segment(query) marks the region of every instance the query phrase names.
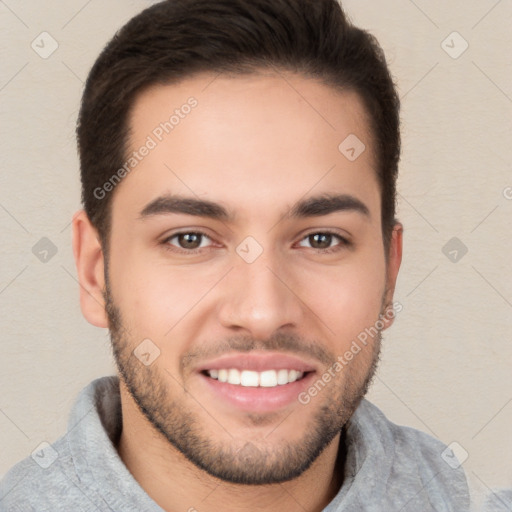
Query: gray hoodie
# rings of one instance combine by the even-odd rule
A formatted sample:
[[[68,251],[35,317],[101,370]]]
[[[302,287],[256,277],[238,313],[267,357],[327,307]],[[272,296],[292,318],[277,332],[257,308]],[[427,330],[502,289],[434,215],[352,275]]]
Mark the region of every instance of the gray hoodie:
[[[0,483],[0,511],[5,512],[80,512],[162,512],[161,508],[146,494],[124,465],[115,448],[121,432],[121,408],[118,377],[111,376],[95,380],[80,393],[71,411],[67,433],[52,444],[43,445],[31,455],[13,467]],[[461,467],[446,457],[446,446],[423,432],[393,424],[372,404],[363,399],[347,425],[346,434],[346,459],[343,485],[331,503],[325,508],[324,512],[356,511],[361,512],[469,512],[470,500],[465,476]]]

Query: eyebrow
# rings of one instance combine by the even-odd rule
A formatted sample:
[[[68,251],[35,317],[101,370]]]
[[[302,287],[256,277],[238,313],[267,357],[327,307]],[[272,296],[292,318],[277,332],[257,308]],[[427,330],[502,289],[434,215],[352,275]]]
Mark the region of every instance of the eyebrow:
[[[296,203],[285,217],[298,218],[321,216],[342,211],[351,211],[359,213],[370,218],[369,208],[360,200],[353,196],[346,194],[332,195],[326,194],[319,196],[311,197]]]
[[[169,214],[183,214],[230,222],[234,221],[235,215],[219,204],[211,201],[176,195],[165,195],[157,198],[146,205],[140,213],[140,218],[144,219],[153,216]],[[344,211],[351,211],[361,214],[366,217],[370,217],[369,209],[362,201],[351,195],[345,194],[332,195],[325,194],[297,201],[283,217],[283,219],[292,218],[298,218],[317,217]]]
[[[140,218],[146,218],[151,216],[176,213],[177,214],[184,214],[196,216],[208,217],[213,219],[231,221],[232,217],[224,207],[217,203],[205,200],[175,195],[166,195],[159,197],[147,204],[140,213]]]

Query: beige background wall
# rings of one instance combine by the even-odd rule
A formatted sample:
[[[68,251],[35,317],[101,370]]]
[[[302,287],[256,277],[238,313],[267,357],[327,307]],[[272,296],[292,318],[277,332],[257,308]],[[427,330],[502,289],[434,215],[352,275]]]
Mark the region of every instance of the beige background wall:
[[[409,425],[437,436],[447,444],[457,442],[469,455],[464,465],[476,494],[505,486],[512,487],[512,260],[512,2],[505,0],[453,1],[429,0],[345,0],[344,5],[354,22],[374,32],[384,47],[401,92],[403,104],[403,156],[401,166],[399,216],[405,226],[405,256],[396,298],[404,305],[394,327],[385,335],[382,365],[369,397],[396,423]],[[139,0],[80,0],[66,1],[7,0],[0,3],[0,33],[2,52],[0,75],[0,110],[2,119],[0,143],[0,221],[2,240],[0,247],[0,311],[1,319],[0,394],[0,476],[44,441],[52,442],[66,430],[68,412],[77,393],[94,378],[114,372],[107,332],[88,325],[81,315],[70,241],[70,219],[80,204],[74,125],[84,79],[97,54],[118,27],[150,2]],[[59,47],[48,57],[53,44]]]

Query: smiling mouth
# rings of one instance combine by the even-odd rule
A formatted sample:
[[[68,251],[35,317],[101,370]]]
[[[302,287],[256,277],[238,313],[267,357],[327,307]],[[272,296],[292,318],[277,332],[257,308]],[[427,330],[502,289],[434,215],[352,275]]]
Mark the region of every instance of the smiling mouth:
[[[311,372],[305,372],[293,369],[284,369],[266,370],[261,372],[249,370],[240,370],[233,368],[228,368],[224,369],[216,369],[206,370],[201,373],[222,383],[226,383],[237,386],[248,387],[260,387],[271,388],[286,385],[302,379]]]

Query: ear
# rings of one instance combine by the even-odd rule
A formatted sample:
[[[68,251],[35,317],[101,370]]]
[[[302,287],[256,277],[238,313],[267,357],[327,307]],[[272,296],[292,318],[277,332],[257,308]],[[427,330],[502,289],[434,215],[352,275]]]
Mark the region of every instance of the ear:
[[[384,329],[390,327],[393,323],[395,317],[395,313],[393,313],[393,298],[398,274],[402,259],[403,239],[403,225],[397,222],[394,226],[390,242],[388,255],[387,266],[386,291],[384,301],[384,309],[382,320],[385,324]]]
[[[91,223],[85,211],[81,210],[75,214],[72,224],[73,236],[73,250],[80,288],[80,302],[82,313],[88,322],[98,327],[108,328],[108,318],[105,311],[105,304],[103,293],[105,288],[104,267],[104,257],[98,233]]]

